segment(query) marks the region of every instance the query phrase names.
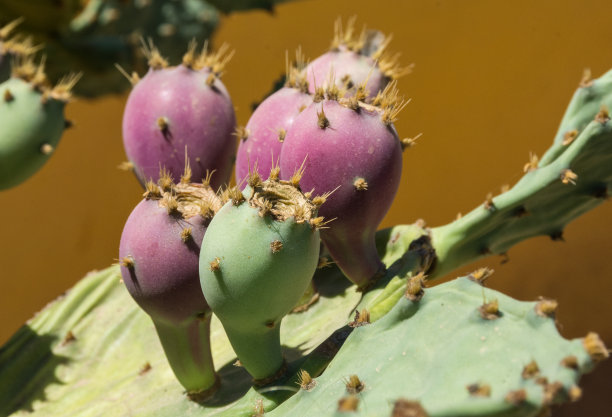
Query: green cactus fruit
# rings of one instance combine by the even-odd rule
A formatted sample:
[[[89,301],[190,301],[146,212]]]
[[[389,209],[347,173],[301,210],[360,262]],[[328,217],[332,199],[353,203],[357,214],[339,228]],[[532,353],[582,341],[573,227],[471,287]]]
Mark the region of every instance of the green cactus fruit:
[[[214,313],[218,316],[241,363],[258,383],[268,382],[283,373],[284,361],[280,344],[280,326],[282,318],[291,311],[307,288],[318,263],[319,247],[319,226],[322,220],[316,217],[317,206],[299,191],[297,182],[279,181],[277,169],[265,183],[254,172],[249,179],[249,186],[241,193],[234,189],[232,198],[213,218],[203,239],[200,255],[200,277],[203,293]]]
[[[437,262],[434,270],[430,272],[430,277],[443,275],[463,265],[490,254],[505,254],[511,246],[530,237],[547,234],[554,240],[561,240],[564,227],[572,220],[605,201],[612,186],[612,125],[606,105],[610,100],[606,98],[612,91],[611,72],[604,76],[602,81],[594,80],[591,88],[600,89],[596,95],[600,99],[585,104],[583,115],[576,101],[582,93],[574,97],[569,114],[580,115],[579,119],[589,117],[587,126],[581,127],[586,121],[574,121],[581,131],[573,140],[560,144],[555,142],[546,155],[557,155],[546,164],[538,164],[537,158],[532,156],[531,161],[525,165],[525,175],[510,189],[495,197],[488,197],[484,203],[466,215],[449,224],[431,229],[431,238],[437,254]],[[559,146],[563,146],[564,150],[561,154],[555,150]],[[598,113],[590,114],[596,108],[600,109]]]
[[[554,311],[557,303],[547,300],[532,302],[520,302],[493,290],[485,289],[475,280],[464,277],[423,291],[421,277],[414,277],[406,287],[405,295],[388,314],[377,322],[356,327],[321,376],[302,385],[301,391],[266,416],[337,416],[348,410],[351,416],[413,416],[417,417],[510,416],[537,416],[552,405],[580,398],[580,389],[575,385],[582,374],[591,370],[594,364],[609,354],[595,333],[591,333],[584,339],[564,340],[555,328]]]
[[[44,74],[42,66],[35,66],[30,59],[24,59],[13,71],[13,77],[0,85],[0,189],[6,189],[18,185],[34,174],[49,158],[54,151],[67,125],[63,112],[65,105],[71,97],[71,89],[78,80],[78,76],[67,77],[54,87],[50,87]]]

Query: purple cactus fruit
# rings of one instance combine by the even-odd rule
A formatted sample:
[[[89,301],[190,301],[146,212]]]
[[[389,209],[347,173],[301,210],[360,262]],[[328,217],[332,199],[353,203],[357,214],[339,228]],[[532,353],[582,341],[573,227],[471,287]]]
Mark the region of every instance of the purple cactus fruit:
[[[301,51],[297,50],[296,61],[293,67],[288,68],[285,86],[268,97],[256,108],[245,128],[237,130],[237,136],[241,139],[238,148],[235,167],[236,181],[243,189],[246,185],[246,178],[253,172],[257,172],[262,178],[268,178],[273,167],[277,165],[280,155],[283,141],[296,116],[312,102],[312,96],[308,94],[308,84],[301,72],[304,66]]]
[[[398,100],[396,91],[389,87],[378,98],[381,107],[361,103],[356,96],[337,99],[338,89],[334,87],[327,91],[327,99],[315,102],[303,111],[295,120],[284,142],[280,160],[281,175],[285,177],[303,164],[304,173],[300,185],[305,190],[327,196],[327,201],[319,210],[320,215],[332,220],[329,228],[321,231],[321,237],[332,257],[348,278],[362,288],[372,284],[385,270],[376,250],[374,237],[375,231],[390,207],[399,185],[402,162],[402,145],[393,124],[396,115],[403,106],[402,101]],[[362,98],[364,85],[359,90]]]
[[[150,179],[157,181],[160,167],[165,168],[174,179],[178,179],[186,162],[187,155],[196,181],[205,178],[207,172],[215,171],[211,184],[215,190],[229,180],[235,151],[235,139],[232,134],[235,129],[235,113],[228,92],[218,76],[227,60],[221,60],[218,54],[210,56],[205,54],[199,57],[194,53],[195,45],[191,45],[180,66],[167,68],[167,64],[152,45],[148,51],[150,70],[141,80],[135,80],[135,85],[127,101],[123,119],[123,137],[125,150],[138,178],[143,185]]]
[[[336,86],[346,91],[345,96],[354,94],[358,86],[366,84],[367,97],[372,98],[385,88],[389,82],[409,72],[411,68],[400,68],[397,61],[398,56],[389,56],[386,50],[391,39],[378,31],[364,29],[358,36],[354,29],[354,19],[350,19],[348,23],[346,30],[342,30],[341,21],[337,20],[335,24],[335,35],[332,43],[331,50],[312,61],[305,69],[305,74],[308,82],[310,94],[314,94],[317,87],[327,88],[330,82],[329,75],[332,71],[335,75],[333,81]]]
[[[121,238],[119,253],[123,280],[128,291],[139,305],[152,319],[171,367],[190,397],[200,398],[211,393],[216,388],[218,380],[215,373],[210,350],[209,334],[211,311],[200,288],[198,268],[200,247],[206,228],[215,212],[221,207],[221,202],[208,184],[189,184],[185,174],[179,184],[175,185],[167,173],[161,176],[157,185],[151,181],[146,186],[145,198],[134,209],[127,220]]]

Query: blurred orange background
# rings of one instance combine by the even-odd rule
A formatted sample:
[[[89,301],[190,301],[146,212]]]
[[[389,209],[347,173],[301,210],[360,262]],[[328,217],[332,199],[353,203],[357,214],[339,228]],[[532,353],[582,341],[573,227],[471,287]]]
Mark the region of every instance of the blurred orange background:
[[[431,226],[444,224],[482,203],[489,192],[498,193],[501,185],[516,183],[531,152],[542,155],[552,141],[556,128],[585,68],[590,68],[595,78],[612,67],[610,3],[604,0],[574,1],[527,0],[497,1],[304,0],[278,6],[275,13],[249,12],[225,16],[213,40],[215,46],[227,41],[236,51],[223,80],[234,99],[239,124],[247,123],[251,103],[261,98],[284,70],[285,53],[300,45],[311,60],[325,51],[330,42],[335,18],[357,16],[357,26],[366,25],[394,35],[391,49],[400,52],[402,64],[416,63],[413,73],[399,80],[399,88],[411,100],[395,125],[402,138],[424,133],[417,146],[405,152],[402,184],[395,203],[381,227],[423,219]],[[121,137],[121,117],[126,95],[93,101],[77,100],[66,109],[75,127],[66,133],[54,157],[38,174],[17,188],[0,193],[1,242],[0,343],[4,342],[24,321],[72,285],[89,270],[103,268],[116,261],[123,223],[143,192],[133,176],[116,168],[125,159]],[[612,205],[606,203],[568,226],[563,244],[544,237],[525,242],[509,251],[510,261],[502,266],[495,256],[456,272],[455,276],[485,264],[497,270],[488,285],[520,299],[533,300],[543,295],[560,301],[558,317],[562,334],[567,338],[580,337],[593,329],[612,347],[612,259]],[[610,360],[584,379],[584,400],[555,411],[555,416],[607,416],[612,408],[612,365]]]

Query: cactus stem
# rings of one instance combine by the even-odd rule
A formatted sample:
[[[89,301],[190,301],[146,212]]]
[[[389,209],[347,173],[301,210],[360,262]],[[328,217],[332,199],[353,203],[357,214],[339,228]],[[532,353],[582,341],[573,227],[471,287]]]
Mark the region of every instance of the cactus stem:
[[[355,310],[355,314],[354,319],[352,322],[348,323],[348,326],[353,328],[358,327],[364,326],[370,324],[370,314],[368,310],[364,308],[360,312],[357,310]]]
[[[14,96],[8,88],[7,88],[4,93],[4,94],[3,98],[5,102],[10,102],[14,100]]]
[[[542,298],[536,305],[535,308],[536,314],[542,317],[554,318],[556,311],[558,307],[558,302],[555,300]]]
[[[363,191],[368,190],[368,184],[364,178],[360,177],[357,177],[353,183],[354,187],[357,191]]]
[[[599,362],[609,357],[609,352],[605,345],[597,333],[591,332],[583,339],[583,345],[585,349],[593,361],[594,362]]]
[[[279,240],[275,240],[271,242],[270,243],[270,248],[272,251],[272,253],[279,253],[283,247],[283,242],[282,242]]]
[[[524,367],[521,375],[523,379],[530,379],[535,377],[539,374],[540,370],[537,364],[533,359],[531,362],[526,365]]]
[[[506,402],[511,404],[517,406],[523,403],[527,398],[527,393],[525,389],[518,389],[520,390],[511,391],[505,396],[505,400]]]
[[[40,152],[45,155],[49,155],[54,151],[54,147],[51,145],[47,143],[44,143],[40,148]]]
[[[501,312],[499,310],[499,304],[497,299],[487,302],[483,303],[478,309],[481,317],[486,320],[493,320],[497,319],[501,316]]]
[[[470,395],[474,397],[490,397],[491,393],[491,388],[489,384],[478,383],[474,383],[467,386],[466,387],[467,390]]]

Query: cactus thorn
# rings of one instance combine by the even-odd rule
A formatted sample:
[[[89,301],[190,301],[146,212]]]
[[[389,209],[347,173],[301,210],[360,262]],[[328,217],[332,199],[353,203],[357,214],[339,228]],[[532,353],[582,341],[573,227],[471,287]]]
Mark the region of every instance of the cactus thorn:
[[[4,94],[3,98],[5,102],[10,102],[14,100],[14,96],[8,88],[7,88],[4,93]]]
[[[202,184],[205,186],[210,186],[211,180],[213,175],[216,171],[216,169],[215,169],[211,171],[207,169],[206,172],[204,179],[202,180]],[[200,158],[196,158],[196,161],[200,160],[198,159]]]
[[[216,75],[215,74],[211,72],[207,77],[205,83],[207,86],[211,87],[213,86],[216,79]]]
[[[165,135],[169,130],[169,121],[167,117],[162,116],[157,118],[156,123],[157,126],[160,131]]]
[[[503,193],[504,193],[510,190],[510,185],[508,184],[503,184],[500,188],[500,192]]]
[[[152,370],[152,367],[150,363],[148,362],[146,362],[140,369],[138,373],[139,376],[142,376],[146,374]]]
[[[590,68],[584,68],[582,76],[578,87],[585,88],[592,86],[593,84],[592,74]]]
[[[368,190],[368,184],[364,178],[360,177],[359,177],[355,179],[353,183],[355,190],[359,191],[363,191]]]
[[[240,139],[242,141],[246,141],[248,138],[250,134],[249,130],[245,128],[247,127],[242,126],[238,126],[233,133],[233,135]]]
[[[162,196],[158,186],[151,180],[149,180],[145,185],[145,192],[142,196],[147,200],[154,199],[156,200],[161,198]]]
[[[25,18],[24,17],[20,17],[12,21],[1,27],[0,28],[0,40],[6,40],[7,38],[15,28],[25,20]]]
[[[492,193],[488,193],[486,197],[485,201],[483,204],[484,208],[489,211],[495,211],[495,205],[493,201],[493,195]]]
[[[523,170],[526,173],[531,172],[537,169],[539,160],[538,156],[534,153],[530,152],[529,161],[524,165]]]
[[[277,181],[279,180],[280,172],[280,166],[278,165],[273,165],[270,171],[269,178],[269,180],[273,181]]]
[[[505,396],[505,401],[513,405],[518,406],[525,402],[527,398],[527,393],[525,389],[521,389],[517,390],[511,391]]]
[[[346,392],[349,394],[357,394],[361,392],[365,389],[365,384],[361,381],[357,375],[353,374],[346,380],[345,381]]]
[[[427,413],[423,408],[419,402],[415,401],[410,401],[402,398],[398,398],[394,403],[394,406],[390,417],[429,417]]]
[[[122,258],[120,262],[120,265],[127,268],[131,270],[134,268],[135,262],[133,257],[131,256],[127,256],[123,258]]]
[[[228,199],[232,201],[233,206],[238,206],[243,202],[245,201],[245,198],[241,191],[236,187],[230,187],[227,191],[227,195]]]
[[[492,276],[495,271],[492,269],[488,267],[483,267],[474,271],[470,274],[468,276],[469,279],[481,285],[484,285],[485,281],[491,276]]]
[[[49,155],[54,152],[54,147],[50,144],[46,143],[40,147],[40,152],[45,155]]]
[[[173,179],[169,171],[164,168],[161,168],[160,171],[159,178],[157,183],[162,190],[165,191],[171,191],[174,185]]]
[[[400,140],[400,144],[403,150],[413,147],[416,143],[416,142],[422,135],[422,133],[418,134],[412,138],[404,138]]]
[[[470,395],[474,397],[490,397],[491,393],[491,388],[489,384],[479,383],[475,383],[467,386],[466,387],[467,390]]]
[[[192,229],[193,228],[190,227],[182,229],[180,236],[181,236],[181,240],[185,243],[186,243],[192,239]]]
[[[422,271],[417,274],[409,279],[407,283],[405,293],[405,297],[414,302],[420,301],[424,294],[424,289],[423,289],[426,276]]]
[[[353,321],[348,323],[349,327],[360,327],[365,325],[370,324],[370,314],[368,310],[364,308],[360,312],[357,310],[355,310],[355,314],[354,319]]]
[[[128,161],[122,161],[117,167],[117,169],[124,171],[133,171],[134,169],[134,165],[132,162]]]
[[[296,188],[299,189],[299,184],[305,171],[306,157],[302,162],[301,166],[295,171],[289,181],[290,184]]]
[[[577,370],[579,369],[579,365],[577,357],[573,355],[569,355],[569,356],[564,357],[561,362],[561,365],[565,367],[570,369]]]
[[[481,317],[486,320],[493,320],[497,319],[501,316],[501,312],[499,310],[499,303],[497,299],[491,300],[493,301],[483,303],[478,309]]]
[[[129,81],[132,86],[136,85],[140,80],[140,77],[134,70],[131,75],[127,73],[128,72],[117,63],[115,63],[115,66],[120,73]]]
[[[195,39],[191,39],[188,45],[187,52],[183,56],[182,61],[182,65],[190,69],[197,69],[197,65],[198,55],[196,51],[197,43]]]
[[[285,129],[282,128],[278,130],[278,139],[280,143],[284,142],[285,138],[287,133]]]
[[[583,339],[583,345],[585,349],[591,358],[592,362],[599,362],[609,357],[609,352],[605,345],[597,333],[591,332]]]
[[[561,180],[563,184],[569,184],[576,185],[576,180],[579,176],[571,170],[569,169],[563,169],[560,175]]]
[[[154,70],[158,70],[168,67],[168,61],[162,57],[159,51],[153,42],[152,38],[148,38],[148,43],[141,37],[141,45],[142,51],[144,55],[147,59],[149,67]]]
[[[77,340],[74,334],[71,330],[69,330],[64,337],[60,345],[61,346],[65,346]]]
[[[175,216],[181,215],[180,214],[179,210],[179,205],[178,200],[174,196],[169,194],[165,194],[162,199],[162,206],[165,206],[167,211],[168,215]]]
[[[310,391],[316,386],[316,382],[306,370],[302,369],[301,369],[298,375],[298,379],[297,383],[300,387],[301,389],[306,391]]]
[[[610,119],[609,109],[606,105],[602,105],[597,115],[596,115],[594,120],[602,124],[606,124]]]
[[[320,257],[318,262],[317,269],[322,269],[330,266],[333,264],[328,257],[322,256],[324,257]]]
[[[275,240],[270,243],[270,247],[273,254],[280,252],[283,247],[283,243],[279,240]]]
[[[579,386],[574,385],[569,389],[568,394],[568,396],[571,402],[575,402],[579,400],[582,396],[582,390]]]
[[[327,228],[327,224],[331,223],[336,218],[329,220],[325,221],[323,216],[319,216],[310,220],[311,227],[314,229],[323,229]]]
[[[542,298],[536,305],[535,308],[536,314],[542,317],[554,318],[556,311],[558,307],[558,302],[555,300]]]
[[[537,364],[537,363],[533,360],[527,364],[523,369],[521,375],[523,379],[530,379],[535,377],[539,374],[540,370]]]
[[[338,402],[338,411],[341,412],[350,412],[357,411],[359,401],[358,397],[354,395],[349,395],[351,396],[346,396],[341,398]]]
[[[221,259],[218,257],[217,257],[212,261],[210,263],[210,271],[214,271],[213,272],[221,270],[220,269],[220,263]]]
[[[318,103],[324,100],[325,98],[325,90],[321,87],[319,86],[315,88],[315,92],[313,96],[313,101],[314,103]]]
[[[322,106],[320,112],[317,112],[318,121],[317,122],[319,128],[324,129],[328,128],[330,126],[330,122],[327,118],[324,111],[323,106]]]
[[[554,241],[559,241],[563,242],[565,241],[562,230],[557,231],[553,232],[548,236]]]
[[[563,137],[563,141],[562,143],[565,147],[569,145],[575,140],[579,133],[577,129],[573,129],[564,133]]]

